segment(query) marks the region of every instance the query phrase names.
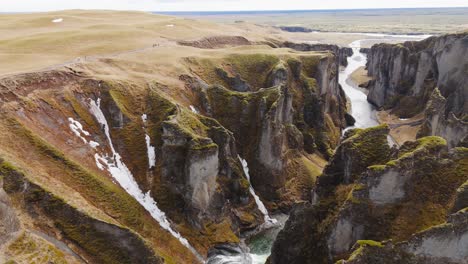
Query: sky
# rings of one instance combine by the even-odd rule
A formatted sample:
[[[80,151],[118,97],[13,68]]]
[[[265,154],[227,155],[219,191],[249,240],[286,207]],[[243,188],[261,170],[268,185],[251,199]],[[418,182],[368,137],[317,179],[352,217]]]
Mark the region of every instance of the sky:
[[[468,7],[468,0],[384,0],[287,0],[0,0],[0,12],[19,12],[42,11],[48,11],[70,9],[103,9],[126,10],[161,11],[233,11],[256,10],[303,10],[326,9],[352,9],[375,8],[402,8],[425,7]]]

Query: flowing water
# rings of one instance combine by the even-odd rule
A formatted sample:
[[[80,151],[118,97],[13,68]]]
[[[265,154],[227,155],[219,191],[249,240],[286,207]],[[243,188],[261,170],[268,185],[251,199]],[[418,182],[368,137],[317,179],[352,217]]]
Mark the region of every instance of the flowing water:
[[[270,217],[268,212],[265,206],[256,193],[252,185],[251,186],[249,171],[248,164],[246,160],[241,158],[239,155],[238,158],[240,161],[243,167],[244,173],[248,180],[250,185],[249,191],[254,198],[258,208],[261,211],[264,216],[264,225],[269,226],[269,225],[273,225],[277,223],[277,220]]]
[[[354,126],[348,128],[365,128],[375,126],[379,124],[376,115],[376,110],[374,106],[367,101],[367,96],[350,78],[351,74],[359,68],[366,65],[367,59],[366,55],[360,52],[361,44],[361,40],[358,40],[351,43],[350,46],[353,50],[352,56],[348,58],[348,66],[339,73],[339,82],[351,103],[351,115],[355,118],[356,122]]]
[[[275,237],[279,230],[278,220],[270,216],[265,206],[256,193],[251,183],[249,190],[251,194],[254,198],[258,208],[264,216],[264,222],[258,229],[265,232],[263,232],[252,237],[255,239],[250,239],[249,247],[251,251],[250,255],[252,259],[252,264],[264,264],[271,251],[271,247]],[[244,173],[250,184],[250,177],[248,165],[247,161],[239,156],[238,157],[243,167]],[[263,234],[269,230],[278,230],[273,236],[273,233],[268,233],[269,235]]]
[[[351,74],[359,68],[365,66],[367,62],[367,56],[360,51],[361,45],[363,41],[373,42],[376,43],[393,42],[397,40],[401,42],[408,40],[421,40],[430,37],[430,35],[420,35],[416,36],[412,35],[395,35],[375,34],[373,35],[383,38],[357,40],[348,45],[352,48],[353,52],[352,56],[347,59],[348,63],[347,67],[339,73],[339,82],[350,101],[351,105],[351,115],[355,118],[355,122],[354,126],[349,127],[344,130],[343,133],[347,130],[353,128],[366,128],[379,125],[377,117],[377,111],[375,107],[367,101],[367,96],[358,85],[351,80]],[[396,141],[388,134],[387,139],[390,146],[396,145]]]

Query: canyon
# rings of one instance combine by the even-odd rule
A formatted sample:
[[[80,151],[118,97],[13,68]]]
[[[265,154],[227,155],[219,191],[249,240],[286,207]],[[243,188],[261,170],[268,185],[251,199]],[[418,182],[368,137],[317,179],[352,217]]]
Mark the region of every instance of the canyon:
[[[74,10],[54,13],[4,15],[2,30],[8,32],[0,41],[2,63],[0,82],[0,262],[12,263],[335,263],[466,263],[468,259],[468,143],[467,100],[468,94],[468,33],[449,34],[396,44],[380,43],[368,48],[360,38],[344,48],[335,44],[315,44],[293,41],[280,34],[272,37],[271,30],[280,30],[252,24],[217,24],[206,21],[136,12]],[[364,85],[353,82],[350,75],[364,65],[370,81]],[[418,132],[408,140],[402,140],[397,136],[410,128]],[[383,124],[382,112],[400,121]],[[19,25],[14,31],[7,27],[13,24]]]

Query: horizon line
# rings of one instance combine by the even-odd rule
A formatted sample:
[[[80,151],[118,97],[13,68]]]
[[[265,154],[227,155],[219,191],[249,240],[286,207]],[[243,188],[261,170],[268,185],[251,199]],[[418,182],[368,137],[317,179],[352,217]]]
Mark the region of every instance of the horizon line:
[[[467,9],[468,6],[446,6],[444,7],[382,7],[374,8],[376,7],[362,8],[348,8],[328,9],[330,8],[322,9],[278,9],[238,10],[165,10],[167,11],[159,10],[152,10],[130,9],[92,9],[80,8],[62,9],[42,11],[5,11],[7,12],[0,11],[0,14],[17,13],[45,13],[50,12],[71,11],[76,10],[99,11],[132,11],[147,12],[164,14],[171,13],[222,13],[220,12],[229,13],[234,13],[275,12],[306,12],[347,11],[360,11],[383,10],[403,10],[426,9],[455,9],[460,8]]]
[[[457,7],[449,6],[444,7],[382,7],[376,8],[372,7],[366,8],[355,8],[333,9],[281,9],[245,10],[192,10],[194,11],[186,10],[160,11],[153,10],[148,12],[153,12],[168,13],[172,12],[185,13],[200,13],[223,12],[277,12],[286,11],[291,12],[324,11],[349,11],[372,10],[392,10],[415,9],[449,9],[464,8],[468,8],[468,6],[455,6]],[[133,11],[140,11],[138,10],[130,10]]]

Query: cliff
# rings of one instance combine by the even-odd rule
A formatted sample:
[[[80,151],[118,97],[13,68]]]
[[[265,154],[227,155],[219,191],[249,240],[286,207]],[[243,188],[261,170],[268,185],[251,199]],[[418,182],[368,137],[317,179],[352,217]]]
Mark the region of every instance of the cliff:
[[[463,212],[452,218],[451,213],[466,205],[466,201],[462,202],[465,192],[463,186],[467,178],[467,161],[466,148],[456,148],[449,151],[446,141],[438,137],[424,137],[415,142],[408,143],[378,159],[369,159],[367,165],[372,164],[366,168],[360,166],[354,167],[356,161],[360,161],[359,152],[348,156],[347,164],[331,162],[319,179],[311,205],[296,209],[275,242],[269,261],[273,263],[329,263],[342,259],[349,259],[341,263],[368,263],[372,262],[393,263],[423,263],[429,259],[437,263],[449,260],[448,264],[468,258],[466,250],[457,241],[465,241],[466,217]],[[392,240],[404,253],[402,259],[386,258],[395,248],[389,244],[378,242]],[[342,153],[336,152],[332,160],[343,160]],[[343,140],[341,148],[353,137]],[[412,261],[406,260],[407,255],[412,255]],[[451,229],[462,230],[452,234]],[[380,143],[376,143],[372,149],[376,149]],[[453,249],[461,254],[452,254]],[[359,136],[353,141],[360,142]],[[346,175],[356,175],[353,177],[343,177]],[[308,236],[299,236],[306,232]],[[336,167],[332,164],[342,164]]]
[[[164,61],[142,60],[137,53],[137,61],[105,59],[58,69],[7,76],[0,80],[0,103],[1,111],[0,156],[16,173],[2,171],[5,193],[1,192],[0,214],[9,224],[8,229],[0,229],[0,236],[5,237],[6,246],[18,245],[5,253],[10,260],[28,257],[15,251],[29,241],[43,241],[35,232],[39,232],[58,245],[56,253],[100,263],[113,263],[117,257],[124,262],[167,263],[198,263],[207,258],[209,250],[224,244],[237,245],[242,232],[253,230],[266,220],[250,191],[251,183],[268,208],[289,210],[293,204],[309,200],[312,188],[323,167],[324,160],[338,143],[341,131],[345,126],[345,97],[337,82],[338,65],[332,52],[297,52],[293,54],[287,50],[252,45],[247,49],[207,49],[202,52],[192,52],[196,48],[179,46],[183,55]],[[238,156],[247,160],[250,171],[250,183]],[[18,231],[24,234],[20,237],[11,235]],[[29,186],[26,190],[17,186]]]
[[[368,53],[368,60],[367,67],[369,76],[375,79],[369,83],[369,90],[368,101],[380,108],[391,109],[393,113],[403,118],[414,116],[426,109],[426,118],[421,135],[436,135],[448,139],[450,148],[465,140],[468,129],[466,120],[468,91],[466,69],[468,61],[468,33],[462,33],[433,37],[417,42],[412,41],[394,45],[388,44],[378,44],[373,46]]]
[[[336,45],[326,44],[312,44],[302,43],[284,42],[281,46],[287,47],[293,49],[301,51],[332,51],[336,56],[338,60],[338,64],[345,67],[348,65],[347,58],[353,54],[353,52],[352,48],[346,47],[340,47]]]
[[[341,129],[345,127],[345,100],[343,92],[337,82],[338,65],[332,53],[326,52],[319,54],[293,56],[289,54],[278,57],[269,54],[236,54],[216,60],[195,58],[186,61],[196,74],[197,78],[183,78],[189,87],[199,94],[201,105],[199,109],[220,122],[225,127],[233,132],[239,154],[248,161],[253,186],[269,203],[270,208],[282,207],[286,209],[297,201],[304,201],[310,199],[310,191],[315,181],[316,172],[313,154],[318,152],[325,156],[329,155],[338,142]]]

